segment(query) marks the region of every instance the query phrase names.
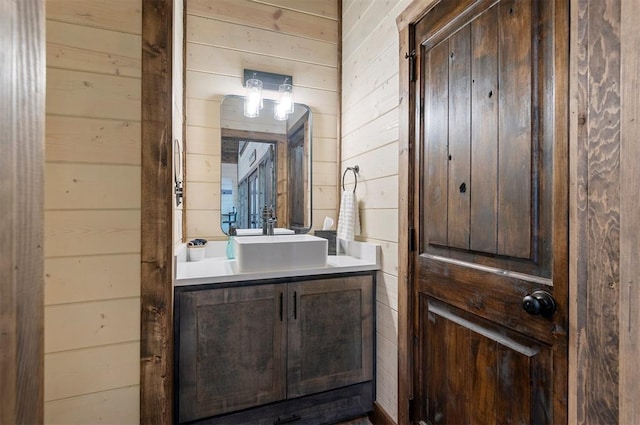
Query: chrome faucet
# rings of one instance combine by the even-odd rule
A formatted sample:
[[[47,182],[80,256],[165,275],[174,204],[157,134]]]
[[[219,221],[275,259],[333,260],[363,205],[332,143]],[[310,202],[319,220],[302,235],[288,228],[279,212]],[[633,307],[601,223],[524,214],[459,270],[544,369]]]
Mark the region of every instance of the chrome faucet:
[[[262,235],[274,235],[274,226],[277,221],[275,215],[274,217],[274,212],[273,207],[269,207],[269,208],[265,205],[262,210]]]
[[[268,233],[268,224],[267,222],[270,216],[268,207],[265,205],[262,210],[261,219],[262,217],[262,235],[267,235]]]
[[[267,221],[267,235],[273,236],[274,234],[274,230],[275,224],[277,220],[275,217],[270,217]]]

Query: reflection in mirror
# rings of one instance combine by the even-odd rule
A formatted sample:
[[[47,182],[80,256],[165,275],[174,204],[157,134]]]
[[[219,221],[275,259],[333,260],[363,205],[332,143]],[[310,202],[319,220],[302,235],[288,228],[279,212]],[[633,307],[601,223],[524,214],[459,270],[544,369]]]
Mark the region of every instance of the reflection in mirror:
[[[221,228],[227,234],[230,224],[239,229],[258,229],[239,231],[239,234],[262,234],[263,209],[272,210],[277,229],[288,229],[293,233],[307,233],[311,226],[311,142],[312,134],[311,111],[306,105],[296,104],[294,111],[287,120],[281,121],[274,118],[276,101],[264,100],[264,107],[257,118],[248,118],[243,115],[244,96],[226,96],[221,105]]]

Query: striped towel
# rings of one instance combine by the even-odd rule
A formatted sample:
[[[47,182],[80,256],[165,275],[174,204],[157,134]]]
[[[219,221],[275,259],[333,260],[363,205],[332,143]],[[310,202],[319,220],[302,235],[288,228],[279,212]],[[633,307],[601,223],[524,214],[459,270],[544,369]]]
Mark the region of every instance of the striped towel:
[[[338,221],[337,234],[337,238],[349,241],[353,240],[355,235],[360,235],[360,223],[358,207],[358,201],[355,193],[351,191],[343,191],[342,193],[340,209]]]

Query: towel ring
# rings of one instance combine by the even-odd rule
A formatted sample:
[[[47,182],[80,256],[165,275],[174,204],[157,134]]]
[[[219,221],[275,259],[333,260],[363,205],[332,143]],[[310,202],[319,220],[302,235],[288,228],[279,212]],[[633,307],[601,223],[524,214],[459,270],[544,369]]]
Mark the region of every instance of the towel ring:
[[[343,192],[345,189],[345,185],[344,185],[346,173],[349,171],[353,171],[354,176],[355,180],[355,184],[354,186],[353,193],[355,193],[357,186],[358,181],[357,179],[357,175],[359,172],[359,166],[357,165],[353,167],[347,167],[344,172],[343,175],[342,180],[342,184]]]

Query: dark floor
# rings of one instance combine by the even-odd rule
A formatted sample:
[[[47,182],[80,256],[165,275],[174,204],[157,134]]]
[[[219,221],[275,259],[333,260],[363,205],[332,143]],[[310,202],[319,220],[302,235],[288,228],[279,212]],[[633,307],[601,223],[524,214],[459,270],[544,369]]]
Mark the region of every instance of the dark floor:
[[[369,417],[365,417],[352,420],[347,422],[343,422],[335,425],[372,425],[368,418]]]

